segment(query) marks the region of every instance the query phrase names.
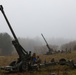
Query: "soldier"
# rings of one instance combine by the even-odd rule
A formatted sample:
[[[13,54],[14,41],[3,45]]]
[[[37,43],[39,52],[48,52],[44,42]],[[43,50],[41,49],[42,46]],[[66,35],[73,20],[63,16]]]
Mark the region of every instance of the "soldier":
[[[52,57],[51,62],[55,62],[55,59],[53,58]]]
[[[32,61],[31,60],[31,51],[29,51],[28,58],[28,60]]]
[[[36,64],[36,59],[37,61],[36,54],[37,53],[33,53],[32,58],[32,63],[35,64]]]
[[[40,66],[41,60],[39,56],[37,56],[37,61],[36,59],[37,66],[37,70],[39,70]]]
[[[39,56],[37,56],[37,58],[36,63],[39,64],[41,63],[41,60]]]

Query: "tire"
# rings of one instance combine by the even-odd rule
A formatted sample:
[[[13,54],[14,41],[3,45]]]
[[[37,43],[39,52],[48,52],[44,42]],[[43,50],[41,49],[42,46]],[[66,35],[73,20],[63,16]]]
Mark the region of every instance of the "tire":
[[[59,60],[59,64],[62,65],[66,65],[66,59],[63,58]]]
[[[28,69],[28,64],[24,63],[22,63],[19,68],[20,73],[21,72],[29,70]]]

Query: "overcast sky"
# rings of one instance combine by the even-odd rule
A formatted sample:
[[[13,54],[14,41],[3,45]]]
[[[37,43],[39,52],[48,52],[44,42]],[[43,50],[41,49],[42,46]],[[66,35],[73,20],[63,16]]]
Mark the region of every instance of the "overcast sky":
[[[76,0],[0,0],[0,5],[3,5],[4,9],[5,12],[10,22],[13,29],[17,36],[18,37],[27,37],[31,38],[39,36],[37,37],[40,37],[42,32],[46,37],[54,38],[52,37],[57,38],[61,38],[76,39]],[[6,32],[10,34],[11,34],[11,33],[2,14],[0,11],[0,32]]]

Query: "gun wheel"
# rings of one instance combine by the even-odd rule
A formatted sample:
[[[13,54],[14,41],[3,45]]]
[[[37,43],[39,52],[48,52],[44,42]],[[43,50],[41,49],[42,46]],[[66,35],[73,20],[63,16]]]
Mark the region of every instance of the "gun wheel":
[[[22,66],[22,70],[24,71],[28,70],[28,65],[24,64]]]
[[[20,67],[20,71],[27,71],[28,69],[28,65],[26,64],[22,64]]]

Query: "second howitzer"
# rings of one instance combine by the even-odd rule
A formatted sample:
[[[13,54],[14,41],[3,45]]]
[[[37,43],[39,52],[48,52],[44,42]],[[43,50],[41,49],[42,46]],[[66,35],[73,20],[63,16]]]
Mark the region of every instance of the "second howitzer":
[[[51,49],[45,38],[43,35],[44,34],[41,34],[44,40],[49,51],[46,53],[47,55],[52,54],[53,50],[52,47]]]

